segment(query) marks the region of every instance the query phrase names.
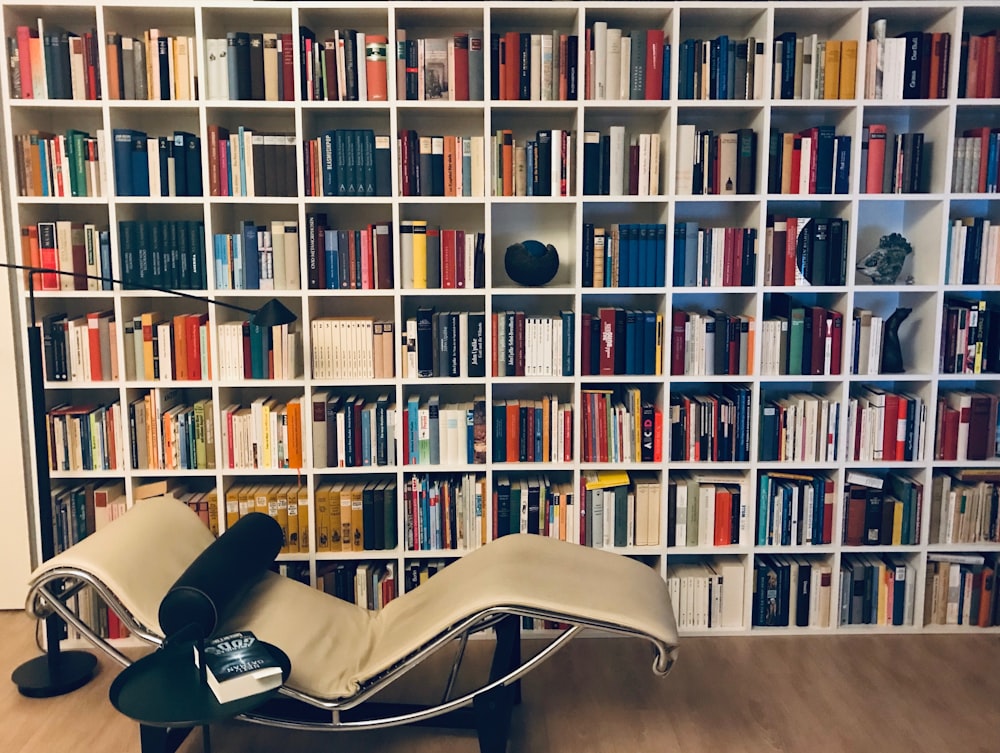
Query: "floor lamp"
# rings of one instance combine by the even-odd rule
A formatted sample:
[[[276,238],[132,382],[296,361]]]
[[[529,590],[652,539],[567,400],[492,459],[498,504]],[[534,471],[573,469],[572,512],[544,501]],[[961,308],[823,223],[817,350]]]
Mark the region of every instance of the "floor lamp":
[[[145,284],[136,285],[112,278],[47,268],[0,262],[0,268],[27,271],[30,321],[27,326],[27,336],[31,391],[31,417],[34,439],[35,474],[41,561],[47,560],[55,555],[55,548],[48,449],[46,439],[46,407],[44,391],[42,332],[36,321],[34,280],[37,274],[51,274],[123,285],[130,289],[156,291],[249,314],[251,323],[261,327],[279,326],[297,321],[297,316],[276,299],[270,299],[257,310],[191,293]],[[46,653],[22,664],[13,671],[11,678],[23,695],[31,697],[52,697],[70,692],[86,684],[92,676],[96,665],[96,656],[85,651],[62,651],[59,644],[64,622],[51,613],[46,619]]]

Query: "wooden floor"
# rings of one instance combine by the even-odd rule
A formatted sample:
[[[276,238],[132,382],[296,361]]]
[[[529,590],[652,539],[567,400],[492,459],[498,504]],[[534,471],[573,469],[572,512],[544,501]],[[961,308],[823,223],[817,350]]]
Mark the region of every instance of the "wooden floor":
[[[903,753],[926,752],[996,753],[1000,746],[1000,634],[973,635],[692,638],[683,641],[680,660],[670,677],[660,679],[651,673],[651,653],[645,643],[616,639],[576,639],[524,681],[524,704],[515,711],[510,751],[522,753],[671,753],[760,753],[778,751]],[[0,683],[0,750],[4,752],[94,751],[101,753],[138,753],[137,726],[111,709],[106,693],[118,667],[103,659],[98,677],[81,690],[62,698],[37,700],[21,697],[11,682]],[[361,733],[294,733],[235,723],[213,728],[213,749],[219,753],[398,752],[473,753],[479,749],[472,735],[413,727]],[[15,666],[34,655],[33,624],[23,613],[0,612],[0,662],[6,678]],[[483,668],[491,644],[480,640],[469,645],[469,669]],[[440,677],[411,677],[410,690],[440,693]],[[181,748],[182,753],[201,751],[201,739],[194,733]]]

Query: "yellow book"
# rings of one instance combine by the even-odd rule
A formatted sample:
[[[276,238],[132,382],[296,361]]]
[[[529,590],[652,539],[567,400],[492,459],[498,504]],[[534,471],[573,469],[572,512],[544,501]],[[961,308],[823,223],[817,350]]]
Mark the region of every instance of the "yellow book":
[[[352,505],[352,491],[350,486],[345,486],[340,489],[341,542],[342,551],[353,551],[353,528]]]
[[[856,88],[858,45],[858,40],[843,40],[841,47],[840,72],[839,76],[840,82],[839,99],[855,99]]]
[[[247,486],[241,486],[239,496],[239,514],[241,518],[254,511],[255,499],[255,487]]]
[[[657,314],[655,328],[655,375],[659,376],[663,374],[663,328],[664,320],[662,314]]]
[[[904,505],[902,501],[898,500],[894,500],[892,535],[892,545],[902,545],[902,530]]]
[[[335,551],[344,551],[342,540],[343,529],[341,521],[341,500],[342,484],[338,484],[329,488],[328,492],[329,528],[329,542],[330,550]]]
[[[296,491],[298,514],[299,548],[300,553],[306,553],[310,552],[311,542],[313,539],[310,528],[310,516],[308,498],[308,488],[301,484]]]
[[[878,582],[877,625],[887,625],[887,602],[888,596],[887,569],[885,564],[880,558],[873,563],[876,565],[876,575]]]
[[[287,546],[288,553],[299,553],[299,514],[296,488],[294,486],[286,485],[279,490],[279,494],[284,496],[286,513],[288,523]]]
[[[356,485],[351,488],[350,498],[351,500],[351,551],[364,551],[363,540],[364,529],[363,514],[363,485]]]
[[[427,253],[426,236],[427,220],[413,220],[413,288],[420,289],[427,289]]]
[[[219,512],[218,497],[216,489],[214,487],[206,493],[204,498],[207,505],[209,518],[209,528],[213,535],[218,537],[220,533],[219,520]]]
[[[270,486],[265,485],[260,485],[254,488],[253,505],[252,511],[268,515],[269,513],[269,498],[268,494]]]
[[[288,518],[287,494],[284,490],[277,486],[271,486],[267,492],[268,514],[278,522],[281,528],[283,539],[280,553],[285,554],[289,553],[288,536],[289,525]]]
[[[241,485],[232,485],[226,492],[226,528],[229,529],[239,520],[240,514],[240,507],[239,502]]]
[[[189,63],[188,37],[179,35],[174,38],[173,53],[174,73],[174,92],[170,99],[187,100],[191,99],[189,83]]]
[[[330,488],[327,484],[317,487],[315,495],[317,543],[316,552],[326,552],[331,551],[331,542],[330,527],[331,523],[330,500]],[[299,523],[301,533],[301,519]]]
[[[607,488],[629,484],[629,476],[627,472],[623,471],[601,471],[586,479],[586,489],[590,490]]]
[[[824,62],[824,86],[823,99],[838,99],[840,94],[841,50],[841,40],[829,40],[826,44]]]

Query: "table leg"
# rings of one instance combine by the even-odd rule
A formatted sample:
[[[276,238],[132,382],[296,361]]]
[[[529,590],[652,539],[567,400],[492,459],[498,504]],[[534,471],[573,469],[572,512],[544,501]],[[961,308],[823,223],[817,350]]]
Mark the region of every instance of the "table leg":
[[[203,747],[204,753],[211,753],[211,748],[210,725],[206,724],[202,725],[203,737]]]
[[[180,746],[189,733],[191,728],[167,728],[142,724],[140,722],[140,749],[142,753],[174,753]]]

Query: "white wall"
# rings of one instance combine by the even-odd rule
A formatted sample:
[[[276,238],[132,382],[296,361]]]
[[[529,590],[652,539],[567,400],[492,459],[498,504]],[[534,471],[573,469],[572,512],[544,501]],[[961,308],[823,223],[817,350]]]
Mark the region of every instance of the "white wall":
[[[12,314],[11,275],[7,270],[0,270],[0,366],[0,399],[5,408],[3,421],[0,425],[0,478],[2,485],[0,496],[0,609],[21,609],[24,605],[27,578],[31,567],[30,561],[27,483],[24,462],[30,454],[22,445],[22,414],[27,412],[18,389],[17,365],[23,363],[15,348],[15,339],[21,336]],[[0,215],[0,239],[6,238],[3,217]],[[14,254],[4,254],[1,258],[15,260]],[[22,376],[22,382],[28,382],[28,373]]]

